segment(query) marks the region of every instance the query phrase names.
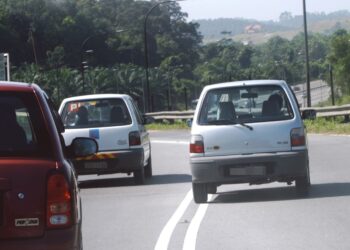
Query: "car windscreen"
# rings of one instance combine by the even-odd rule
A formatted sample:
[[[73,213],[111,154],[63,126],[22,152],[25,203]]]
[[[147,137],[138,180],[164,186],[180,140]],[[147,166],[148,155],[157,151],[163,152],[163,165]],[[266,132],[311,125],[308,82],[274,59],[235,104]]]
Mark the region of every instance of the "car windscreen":
[[[0,92],[0,157],[7,157],[11,156],[20,157],[44,157],[51,158],[53,154],[52,146],[50,142],[50,137],[45,124],[44,118],[41,112],[40,107],[33,93],[21,93],[8,91],[10,92]]]
[[[290,102],[284,90],[278,85],[259,85],[255,86],[242,86],[225,88],[221,88],[210,90],[206,95],[201,107],[198,123],[202,125],[219,125],[245,123],[251,123],[273,121],[293,119],[294,115]]]
[[[95,99],[83,100],[67,102],[61,114],[61,117],[64,124],[65,128],[69,129],[103,127],[128,125],[132,122],[129,111],[126,104],[123,99],[119,98],[112,98],[110,99]]]

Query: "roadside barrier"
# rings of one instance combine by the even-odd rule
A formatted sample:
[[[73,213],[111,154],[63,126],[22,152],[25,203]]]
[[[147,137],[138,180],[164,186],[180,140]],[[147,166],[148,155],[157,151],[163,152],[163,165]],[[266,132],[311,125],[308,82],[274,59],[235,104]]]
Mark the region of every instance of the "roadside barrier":
[[[314,110],[316,113],[316,117],[322,117],[329,118],[333,117],[344,116],[344,120],[349,123],[350,119],[349,120],[350,113],[350,104],[346,104],[348,105],[337,106],[325,107],[316,107],[304,108],[300,108],[301,113],[302,112],[306,110]],[[166,121],[172,123],[176,120],[187,121],[185,120],[192,119],[194,114],[194,110],[191,110],[187,111],[165,111],[148,113],[145,115],[153,117],[153,119],[157,122],[161,122]]]

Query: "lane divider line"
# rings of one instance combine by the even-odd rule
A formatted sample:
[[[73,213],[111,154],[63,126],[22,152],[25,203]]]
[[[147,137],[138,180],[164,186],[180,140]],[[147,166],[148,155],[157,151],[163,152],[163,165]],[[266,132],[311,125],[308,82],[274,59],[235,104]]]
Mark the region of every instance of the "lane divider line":
[[[189,205],[193,198],[192,188],[187,194],[175,212],[165,226],[162,231],[157,241],[156,245],[154,249],[157,250],[164,250],[168,249],[168,244],[169,246],[170,239],[175,228],[178,223]]]
[[[174,141],[168,140],[170,141],[164,140],[151,140],[151,143],[157,143],[172,144],[184,144],[186,145],[190,143],[187,141]]]
[[[204,203],[206,204],[200,204],[187,230],[185,237],[183,246],[183,250],[195,250],[197,237],[199,228],[202,221],[209,205],[209,203]],[[213,195],[209,193],[208,198],[208,202],[212,201]]]

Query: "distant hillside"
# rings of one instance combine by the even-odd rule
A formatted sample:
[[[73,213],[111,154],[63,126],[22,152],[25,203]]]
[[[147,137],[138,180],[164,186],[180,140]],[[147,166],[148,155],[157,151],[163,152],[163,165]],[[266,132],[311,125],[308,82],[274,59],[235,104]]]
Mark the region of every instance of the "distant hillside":
[[[232,18],[207,19],[195,20],[200,25],[199,30],[203,37],[204,43],[213,42],[226,38],[230,38],[234,40],[245,42],[260,43],[264,42],[273,36],[278,35],[285,38],[290,39],[303,30],[303,15],[298,15],[294,16],[289,12],[282,12],[278,21],[260,21],[252,19]],[[350,31],[350,13],[347,9],[341,11],[333,12],[328,14],[322,13],[308,13],[308,31],[316,33],[331,34],[336,30],[342,28]]]

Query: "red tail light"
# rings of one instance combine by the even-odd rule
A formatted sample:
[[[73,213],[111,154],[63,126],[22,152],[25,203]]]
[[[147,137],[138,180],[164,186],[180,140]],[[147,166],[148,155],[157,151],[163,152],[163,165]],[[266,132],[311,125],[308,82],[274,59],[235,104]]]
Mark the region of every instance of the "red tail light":
[[[191,137],[190,146],[190,153],[204,153],[204,148],[203,137],[200,135],[194,135]]]
[[[71,201],[72,197],[69,189],[69,185],[64,175],[60,174],[55,174],[50,176],[49,175],[47,186],[47,227],[52,228],[65,227],[71,225]]]
[[[304,129],[302,128],[295,128],[291,130],[291,146],[293,147],[300,146],[304,146],[306,142],[305,137]]]
[[[140,133],[137,131],[132,131],[134,132],[130,132],[129,135],[129,146],[134,146],[141,145],[141,140]]]

